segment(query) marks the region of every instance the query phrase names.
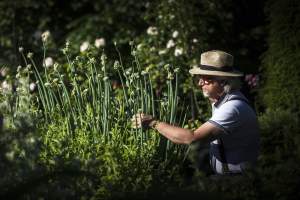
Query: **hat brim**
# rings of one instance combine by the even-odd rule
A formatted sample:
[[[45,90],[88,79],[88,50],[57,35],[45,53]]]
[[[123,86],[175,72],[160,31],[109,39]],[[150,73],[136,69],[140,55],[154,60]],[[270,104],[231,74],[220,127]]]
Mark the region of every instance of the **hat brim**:
[[[203,70],[197,67],[196,68],[190,69],[189,72],[190,74],[197,75],[204,75],[221,76],[238,77],[240,77],[244,75],[242,72],[236,70],[229,72],[215,71],[207,70]]]

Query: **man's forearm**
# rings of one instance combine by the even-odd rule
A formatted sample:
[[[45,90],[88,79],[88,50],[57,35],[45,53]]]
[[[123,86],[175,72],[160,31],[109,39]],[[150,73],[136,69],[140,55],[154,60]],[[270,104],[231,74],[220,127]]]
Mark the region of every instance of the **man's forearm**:
[[[193,141],[194,137],[194,135],[192,131],[188,129],[185,129],[180,127],[174,126],[164,122],[159,122],[154,128],[164,136],[173,142],[179,144],[189,144]]]

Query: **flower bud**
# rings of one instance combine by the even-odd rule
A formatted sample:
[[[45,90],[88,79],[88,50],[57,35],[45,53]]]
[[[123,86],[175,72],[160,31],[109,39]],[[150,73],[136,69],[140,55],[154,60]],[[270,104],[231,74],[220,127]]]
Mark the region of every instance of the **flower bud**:
[[[103,81],[107,81],[109,79],[106,75],[103,79]]]
[[[119,61],[115,61],[114,64],[114,69],[117,70],[118,70],[120,66]]]
[[[46,31],[43,33],[42,32],[41,38],[42,36],[42,40],[43,42],[47,42],[47,41],[50,35],[50,31],[48,30]]]
[[[19,47],[19,51],[21,54],[24,50],[24,48],[23,47]]]
[[[95,44],[94,44],[97,48],[104,47],[106,43],[104,38],[99,38],[95,40]]]
[[[36,84],[34,83],[30,83],[29,88],[30,91],[34,91],[36,87]]]
[[[33,57],[33,53],[31,52],[30,51],[27,55],[27,58],[31,59]]]

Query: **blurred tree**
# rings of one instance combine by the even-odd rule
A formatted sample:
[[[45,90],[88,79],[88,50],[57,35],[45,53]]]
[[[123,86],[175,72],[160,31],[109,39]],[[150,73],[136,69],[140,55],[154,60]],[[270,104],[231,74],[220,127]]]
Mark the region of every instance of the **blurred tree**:
[[[268,26],[269,30],[268,41],[268,49],[263,56],[263,64],[261,69],[263,73],[264,86],[260,93],[264,107],[268,107],[272,110],[279,107],[283,109],[289,109],[294,113],[298,113],[298,117],[300,112],[298,104],[300,101],[300,90],[299,86],[300,82],[300,47],[300,36],[299,32],[300,28],[300,5],[299,1],[291,0],[286,1],[280,0],[268,1],[267,7],[267,11],[269,14],[269,19],[270,23]]]
[[[161,68],[166,64],[170,64],[174,68],[179,67],[182,73],[179,74],[181,92],[185,94],[190,93],[192,83],[188,71],[191,67],[199,62],[201,52],[213,49],[221,49],[234,54],[236,61],[236,67],[247,73],[258,73],[259,56],[265,48],[264,33],[265,22],[263,13],[264,1],[241,1],[227,0],[220,2],[216,0],[192,1],[179,0],[151,1],[116,0],[108,1],[103,0],[95,1],[86,0],[78,2],[74,0],[68,1],[48,0],[42,1],[32,0],[17,1],[2,0],[0,4],[0,41],[1,47],[0,64],[4,64],[15,67],[23,61],[18,52],[18,47],[23,46],[26,52],[35,51],[35,58],[39,58],[42,53],[42,45],[40,37],[44,31],[49,30],[51,34],[51,44],[48,49],[48,55],[58,57],[62,55],[56,52],[64,46],[66,40],[70,41],[71,54],[75,55],[79,53],[81,45],[95,47],[97,38],[99,44],[103,48],[110,58],[117,59],[114,43],[116,43],[121,52],[125,64],[129,67],[131,63],[129,42],[133,41],[140,51],[138,56],[143,68],[154,69],[155,86],[162,86],[166,80],[161,79],[167,74],[161,72]],[[155,28],[158,34],[151,32],[151,28]],[[207,110],[197,110],[201,113],[207,113]]]

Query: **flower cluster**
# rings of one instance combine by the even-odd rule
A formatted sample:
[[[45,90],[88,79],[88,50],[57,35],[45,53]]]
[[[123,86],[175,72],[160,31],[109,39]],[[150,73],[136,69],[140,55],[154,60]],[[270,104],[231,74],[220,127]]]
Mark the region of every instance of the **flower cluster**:
[[[148,26],[147,33],[149,35],[158,35],[158,29],[155,27],[150,26],[149,28]]]
[[[42,40],[44,43],[48,41],[48,39],[50,36],[50,31],[48,30],[44,32],[43,32],[41,36]]]
[[[50,57],[46,57],[48,58],[45,58],[43,65],[44,67],[48,68],[52,66],[53,66],[54,62],[52,58]]]
[[[254,74],[249,74],[245,75],[245,80],[247,84],[250,88],[254,88],[258,86],[259,82],[259,76]]]
[[[104,47],[106,43],[105,39],[103,38],[97,38],[94,43],[95,47],[97,48]]]
[[[90,43],[87,41],[83,42],[80,46],[80,52],[84,52],[87,51],[90,46]]]

